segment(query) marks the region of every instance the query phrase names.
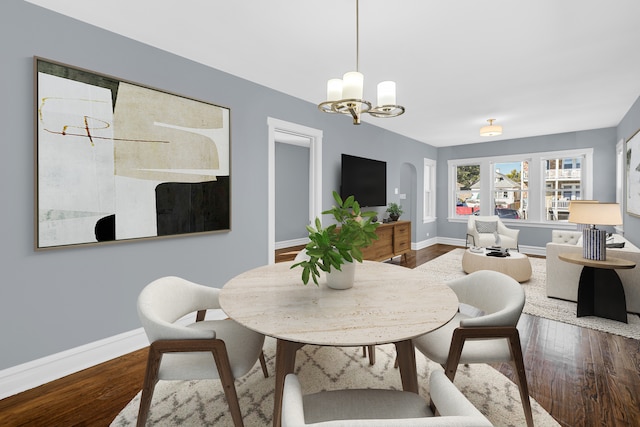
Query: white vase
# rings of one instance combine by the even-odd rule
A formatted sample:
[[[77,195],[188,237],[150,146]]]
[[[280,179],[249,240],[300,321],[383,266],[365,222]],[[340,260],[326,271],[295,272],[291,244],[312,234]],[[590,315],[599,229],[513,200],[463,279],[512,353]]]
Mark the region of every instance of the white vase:
[[[338,270],[332,267],[331,272],[326,274],[327,284],[329,288],[341,290],[346,289],[353,287],[355,274],[355,262],[346,262],[341,265],[341,270]]]

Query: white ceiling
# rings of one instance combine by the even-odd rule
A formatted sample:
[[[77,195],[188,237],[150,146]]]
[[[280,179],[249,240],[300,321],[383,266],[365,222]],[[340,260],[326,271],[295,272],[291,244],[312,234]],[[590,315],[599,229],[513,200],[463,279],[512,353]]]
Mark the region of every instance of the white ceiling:
[[[398,103],[406,107],[405,115],[385,120],[366,116],[362,120],[438,147],[617,126],[640,93],[640,0],[361,0],[360,5],[360,70],[365,76],[365,98],[375,103],[376,84],[384,79],[397,81]],[[355,69],[355,0],[26,0],[33,3],[316,104],[326,98],[326,80]],[[478,131],[490,117],[505,128],[502,137],[480,137]],[[335,116],[335,120],[351,120],[347,117]]]

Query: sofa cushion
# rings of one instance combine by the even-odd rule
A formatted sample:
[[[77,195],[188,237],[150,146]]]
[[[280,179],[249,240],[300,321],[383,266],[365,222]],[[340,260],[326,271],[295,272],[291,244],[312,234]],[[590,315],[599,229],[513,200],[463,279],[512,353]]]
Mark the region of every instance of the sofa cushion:
[[[482,221],[476,220],[475,223],[477,232],[480,233],[493,233],[497,232],[497,222],[495,221]]]
[[[575,245],[582,244],[582,231],[557,230],[552,230],[552,243],[567,244]]]

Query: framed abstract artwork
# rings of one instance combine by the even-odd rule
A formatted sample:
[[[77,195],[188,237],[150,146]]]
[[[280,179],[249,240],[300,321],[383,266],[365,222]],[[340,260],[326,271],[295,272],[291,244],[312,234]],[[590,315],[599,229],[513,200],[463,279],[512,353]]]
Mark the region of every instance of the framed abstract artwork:
[[[230,231],[230,109],[37,57],[34,57],[35,78],[36,152],[35,248],[40,249],[202,233]]]
[[[640,128],[626,142],[626,212],[631,215],[640,217]]]

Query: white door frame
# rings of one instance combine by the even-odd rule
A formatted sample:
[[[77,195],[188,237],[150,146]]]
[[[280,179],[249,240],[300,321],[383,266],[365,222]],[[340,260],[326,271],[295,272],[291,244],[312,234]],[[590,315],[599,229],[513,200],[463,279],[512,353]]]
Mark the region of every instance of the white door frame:
[[[321,216],[322,208],[322,139],[323,131],[269,117],[267,121],[268,127],[268,259],[268,264],[275,264],[275,153],[276,133],[279,132],[300,137],[301,140],[283,141],[279,142],[308,147],[310,155],[309,167],[309,223],[313,222],[315,218]]]

